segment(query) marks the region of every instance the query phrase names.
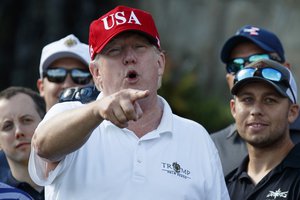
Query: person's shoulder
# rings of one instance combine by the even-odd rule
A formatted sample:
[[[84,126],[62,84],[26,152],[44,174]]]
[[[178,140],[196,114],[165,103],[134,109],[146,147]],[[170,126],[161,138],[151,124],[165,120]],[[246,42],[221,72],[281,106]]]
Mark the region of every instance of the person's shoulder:
[[[4,183],[0,182],[0,193],[2,197],[4,195],[5,198],[5,194],[9,195],[9,198],[6,199],[10,199],[27,200],[33,200],[33,199],[30,195],[25,192],[21,190],[8,185]]]

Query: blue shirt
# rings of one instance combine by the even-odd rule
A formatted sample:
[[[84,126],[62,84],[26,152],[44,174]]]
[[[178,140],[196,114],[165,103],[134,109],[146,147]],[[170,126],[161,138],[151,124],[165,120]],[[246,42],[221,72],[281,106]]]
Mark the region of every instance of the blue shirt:
[[[23,191],[0,182],[0,199],[3,200],[33,200],[33,198],[29,195]]]

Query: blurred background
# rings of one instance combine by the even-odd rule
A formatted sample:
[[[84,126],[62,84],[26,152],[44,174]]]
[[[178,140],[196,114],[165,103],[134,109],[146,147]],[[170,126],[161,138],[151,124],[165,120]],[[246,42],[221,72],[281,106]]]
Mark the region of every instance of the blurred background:
[[[287,59],[291,64],[298,83],[300,83],[300,46],[299,36],[300,32],[300,2],[295,0],[170,0],[141,0],[137,1],[81,0],[0,0],[0,90],[10,86],[27,86],[37,91],[36,84],[39,74],[38,69],[42,47],[71,33],[75,34],[82,42],[88,43],[88,34],[90,22],[118,5],[126,5],[142,9],[151,12],[156,23],[161,39],[161,45],[167,53],[167,66],[162,87],[158,92],[170,102],[172,108],[175,113],[194,120],[200,123],[210,132],[216,131],[226,126],[233,121],[229,109],[230,94],[225,77],[225,67],[220,60],[220,51],[225,41],[230,37],[242,26],[248,24],[266,28],[276,33],[281,40],[285,49]]]

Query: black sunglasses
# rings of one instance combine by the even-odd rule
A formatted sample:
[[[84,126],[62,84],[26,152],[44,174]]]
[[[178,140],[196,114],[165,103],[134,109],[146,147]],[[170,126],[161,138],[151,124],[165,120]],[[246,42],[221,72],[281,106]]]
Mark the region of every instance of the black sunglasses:
[[[59,102],[78,101],[85,104],[95,100],[99,94],[100,93],[94,85],[86,85],[88,86],[80,87],[73,87],[63,90],[59,96]]]
[[[265,79],[269,80],[273,82],[280,82],[288,88],[290,89],[292,96],[290,98],[292,102],[296,103],[296,98],[292,88],[291,87],[289,81],[289,79],[280,71],[271,67],[258,68],[249,67],[239,70],[235,76],[234,80],[234,84],[244,79],[249,78],[256,76],[257,77],[261,77]]]
[[[56,68],[48,68],[43,72],[43,76],[44,78],[47,77],[47,79],[51,82],[57,83],[61,83],[64,82],[67,76],[67,74],[70,74],[72,79],[74,83],[82,85],[88,84],[91,80],[92,77],[88,70],[78,69],[74,69]]]
[[[278,62],[282,61],[280,59],[276,57],[269,54],[254,54],[247,57],[240,57],[232,59],[226,64],[226,69],[227,73],[229,73],[236,74],[237,72],[245,67],[245,63],[251,63],[262,59],[266,59],[273,60]]]

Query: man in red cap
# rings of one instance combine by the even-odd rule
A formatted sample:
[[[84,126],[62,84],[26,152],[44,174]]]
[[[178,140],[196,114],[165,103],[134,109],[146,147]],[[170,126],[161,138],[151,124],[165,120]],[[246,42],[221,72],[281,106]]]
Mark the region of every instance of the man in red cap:
[[[47,114],[34,134],[33,145],[29,166],[30,175],[35,182],[45,186],[46,199],[132,199],[152,199],[179,199],[209,199],[224,200],[229,199],[217,151],[207,132],[200,124],[173,114],[168,102],[157,94],[165,67],[165,56],[161,49],[159,35],[151,15],[143,10],[119,6],[92,22],[90,28],[89,43],[91,59],[90,70],[96,86],[101,92],[97,99],[91,103],[69,102],[55,105]]]

